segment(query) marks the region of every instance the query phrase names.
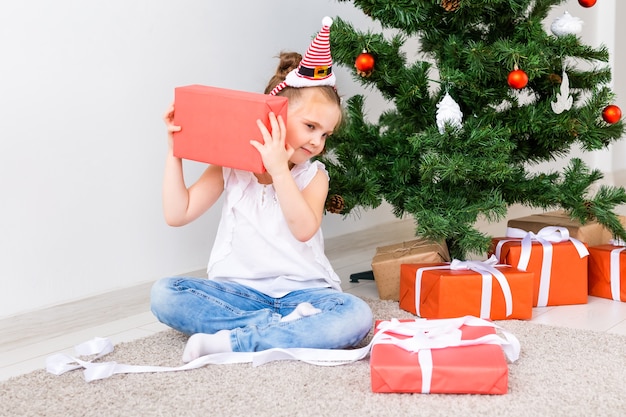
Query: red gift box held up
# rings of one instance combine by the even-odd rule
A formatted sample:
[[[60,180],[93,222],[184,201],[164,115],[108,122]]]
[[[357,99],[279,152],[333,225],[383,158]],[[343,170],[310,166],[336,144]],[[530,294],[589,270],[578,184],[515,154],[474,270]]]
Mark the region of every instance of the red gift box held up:
[[[580,241],[569,236],[568,228],[548,226],[541,229],[537,234],[514,228],[507,228],[507,237],[493,238],[490,252],[495,254],[499,261],[525,271],[534,272],[533,305],[538,307],[558,305],[581,304],[587,303],[588,289],[588,252],[587,245]]]
[[[626,302],[626,245],[622,242],[616,242],[611,244],[589,247],[589,295],[620,301]]]
[[[175,109],[174,124],[181,126],[181,131],[174,133],[174,156],[191,160],[258,173],[265,171],[260,154],[249,142],[253,140],[264,142],[256,120],[260,119],[271,132],[268,114],[273,112],[287,123],[288,98],[200,85],[190,85],[175,88]]]
[[[400,298],[399,303],[400,308],[424,318],[450,318],[470,315],[494,320],[515,319],[532,319],[534,273],[520,270],[509,265],[498,265],[494,256],[485,262],[454,260],[450,263],[408,264],[401,264]]]
[[[495,334],[496,326],[491,322],[474,317],[467,316],[462,318],[429,320],[425,319],[407,320],[377,321],[375,339],[380,336],[379,332],[385,333],[372,347],[370,355],[371,386],[373,392],[386,393],[438,393],[461,394],[505,394],[508,390],[508,372],[507,357],[512,363],[518,358],[520,349],[519,342],[513,335],[505,332],[506,340]]]

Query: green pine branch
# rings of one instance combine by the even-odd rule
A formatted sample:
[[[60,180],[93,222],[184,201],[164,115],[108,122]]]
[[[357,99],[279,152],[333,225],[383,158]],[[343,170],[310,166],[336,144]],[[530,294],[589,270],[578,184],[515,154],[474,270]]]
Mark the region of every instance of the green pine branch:
[[[461,0],[459,10],[445,11],[440,0],[353,0],[354,4],[387,30],[386,35],[356,28],[337,17],[331,32],[331,46],[336,64],[353,70],[355,79],[368,89],[378,90],[391,106],[376,120],[369,120],[365,110],[367,93],[347,99],[346,123],[327,143],[330,152],[322,158],[327,165],[332,179],[330,194],[343,196],[346,214],[359,207],[376,207],[387,200],[396,216],[412,215],[416,222],[415,234],[432,239],[445,239],[453,256],[463,258],[470,253],[485,253],[491,238],[474,228],[477,220],[500,221],[512,203],[547,210],[561,208],[582,221],[596,220],[605,225],[617,236],[624,237],[624,230],[613,210],[626,201],[624,188],[596,185],[603,178],[599,171],[589,169],[580,159],[572,159],[563,172],[533,172],[534,164],[568,156],[575,145],[585,151],[603,149],[623,136],[625,128],[621,121],[610,125],[601,118],[602,109],[616,98],[607,84],[611,79],[608,50],[603,45],[596,48],[583,44],[577,35],[555,36],[545,30],[545,19],[560,0]],[[459,105],[463,126],[447,125],[441,132],[436,123],[439,103],[446,93]],[[558,114],[551,108],[561,90],[564,70],[568,77],[573,107]],[[364,49],[375,57],[375,68],[369,77],[359,76],[354,68],[355,59]],[[519,92],[507,84],[507,75],[516,66],[524,70],[529,78],[528,86]],[[419,50],[409,52],[417,61],[408,63],[404,44],[412,36],[419,40]]]

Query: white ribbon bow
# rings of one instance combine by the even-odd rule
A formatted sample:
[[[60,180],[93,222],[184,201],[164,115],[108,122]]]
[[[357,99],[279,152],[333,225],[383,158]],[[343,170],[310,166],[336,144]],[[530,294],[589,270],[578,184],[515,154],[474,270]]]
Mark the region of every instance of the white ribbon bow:
[[[417,315],[420,316],[421,292],[421,286],[422,276],[424,271],[439,269],[464,270],[471,270],[478,273],[482,276],[482,282],[481,305],[480,318],[489,318],[491,313],[492,283],[492,277],[495,277],[502,289],[505,298],[506,314],[507,317],[512,314],[512,306],[513,302],[510,287],[506,278],[502,272],[495,268],[495,266],[509,266],[507,265],[498,265],[498,259],[492,255],[487,261],[462,261],[455,259],[448,265],[419,268],[416,272],[415,291],[415,302]]]
[[[498,259],[492,255],[487,261],[462,261],[455,259],[452,261],[450,267],[454,270],[471,270],[479,273],[482,277],[482,283],[481,318],[488,318],[490,315],[492,292],[492,276],[498,281],[504,294],[507,318],[512,314],[512,309],[513,301],[510,287],[504,274],[494,267],[498,264]]]
[[[128,365],[111,362],[95,363],[91,362],[113,351],[113,346],[109,339],[95,338],[76,346],[75,350],[78,355],[95,355],[92,360],[86,361],[64,354],[56,354],[46,358],[46,368],[48,372],[57,375],[84,367],[84,377],[87,382],[107,378],[115,374],[136,373],[174,372],[199,368],[211,364],[252,363],[253,367],[277,360],[297,360],[320,366],[336,366],[354,362],[367,357],[373,345],[379,343],[396,344],[405,350],[418,351],[449,347],[482,344],[498,344],[502,347],[508,360],[513,362],[519,358],[520,344],[516,337],[491,322],[470,316],[460,318],[433,320],[417,319],[406,324],[395,319],[381,322],[378,327],[378,331],[367,346],[357,349],[321,349],[299,348],[284,349],[276,348],[258,352],[237,352],[219,353],[203,356],[180,367],[146,366]],[[501,338],[494,334],[471,340],[461,340],[459,328],[463,325],[474,326],[486,326],[500,329],[506,338]],[[412,336],[408,339],[397,338],[389,333]],[[419,353],[427,358],[428,353]],[[427,374],[429,365],[425,364]],[[432,365],[429,372],[432,376]]]
[[[507,228],[506,236],[515,239],[521,239],[521,250],[520,257],[517,268],[526,271],[529,263],[532,250],[532,241],[538,241],[543,246],[543,255],[537,305],[540,307],[547,306],[549,293],[552,263],[553,253],[553,248],[552,243],[558,243],[571,241],[574,245],[581,259],[589,254],[585,245],[577,239],[570,237],[568,229],[564,227],[548,226],[543,228],[536,234],[532,232],[516,228]],[[502,245],[513,240],[506,239],[498,242],[495,252],[495,256],[500,260]]]

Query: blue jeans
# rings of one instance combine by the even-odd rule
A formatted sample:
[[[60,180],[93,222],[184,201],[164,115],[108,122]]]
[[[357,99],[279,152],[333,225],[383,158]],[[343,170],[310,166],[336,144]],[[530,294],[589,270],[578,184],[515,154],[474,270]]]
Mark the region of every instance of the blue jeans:
[[[372,312],[367,304],[358,297],[328,288],[314,288],[294,291],[280,298],[273,298],[246,286],[235,283],[214,281],[206,279],[174,277],[161,279],[153,285],[151,295],[151,308],[154,315],[163,323],[185,334],[204,333],[212,334],[225,329],[231,330],[231,345],[234,352],[252,352],[275,348],[313,348],[334,349],[354,346],[367,335],[373,324]],[[290,313],[302,302],[308,302],[323,312],[290,321],[280,322],[281,318]]]

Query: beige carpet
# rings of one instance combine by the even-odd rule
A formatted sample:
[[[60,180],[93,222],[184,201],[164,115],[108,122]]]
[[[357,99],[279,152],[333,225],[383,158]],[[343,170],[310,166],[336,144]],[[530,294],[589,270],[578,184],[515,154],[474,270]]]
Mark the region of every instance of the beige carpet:
[[[500,325],[513,332],[521,341],[522,351],[519,361],[510,365],[509,393],[501,396],[410,394],[375,394],[371,392],[368,360],[337,367],[320,367],[298,362],[274,362],[255,368],[248,364],[234,365],[214,365],[194,370],[174,373],[115,375],[108,379],[86,383],[80,370],[57,376],[41,370],[0,383],[0,416],[223,416],[373,416],[377,417],[396,416],[626,416],[626,336],[545,326],[521,321],[500,321]],[[165,331],[141,340],[119,345],[106,359],[128,364],[177,366],[186,338],[173,331]],[[413,317],[399,309],[396,302],[369,300],[377,319]]]

